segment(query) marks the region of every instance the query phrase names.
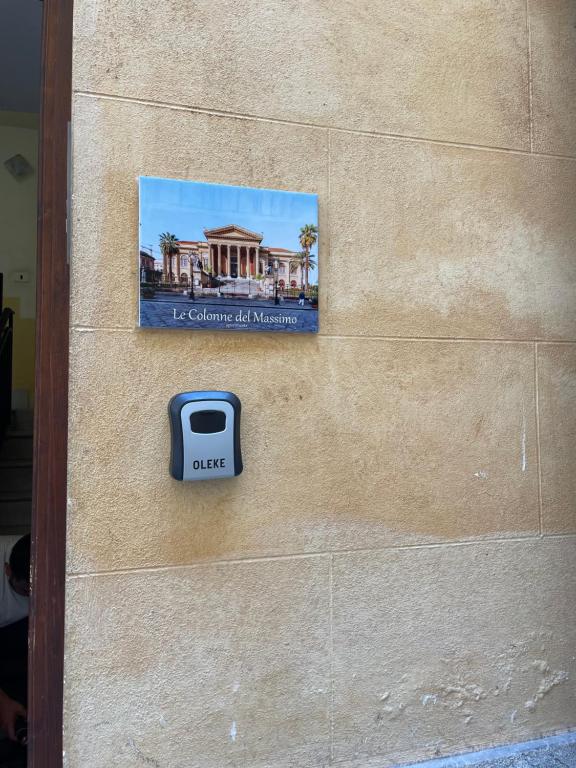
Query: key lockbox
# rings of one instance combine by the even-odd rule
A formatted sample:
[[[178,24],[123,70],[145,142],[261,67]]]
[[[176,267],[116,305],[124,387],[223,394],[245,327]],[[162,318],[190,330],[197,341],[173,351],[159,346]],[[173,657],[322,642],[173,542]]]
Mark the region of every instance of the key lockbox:
[[[232,477],[240,474],[243,468],[240,441],[240,422],[241,404],[237,396],[230,392],[212,391],[197,391],[178,394],[171,399],[168,407],[171,430],[171,448],[170,473],[174,479],[188,481]]]

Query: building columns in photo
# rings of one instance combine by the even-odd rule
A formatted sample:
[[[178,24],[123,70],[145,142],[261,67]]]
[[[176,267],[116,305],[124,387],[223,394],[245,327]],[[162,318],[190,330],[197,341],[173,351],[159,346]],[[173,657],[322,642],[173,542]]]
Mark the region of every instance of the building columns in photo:
[[[266,268],[259,245],[254,245],[235,243],[218,242],[209,244],[209,263],[208,268],[215,275],[225,276],[231,279],[232,267],[232,255],[236,255],[236,272],[237,278],[254,279],[258,273],[264,277]]]

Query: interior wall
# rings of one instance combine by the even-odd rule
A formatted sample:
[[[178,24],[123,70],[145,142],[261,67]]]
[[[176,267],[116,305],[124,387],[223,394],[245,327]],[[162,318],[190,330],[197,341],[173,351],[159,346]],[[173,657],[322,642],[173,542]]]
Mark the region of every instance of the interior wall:
[[[540,736],[576,726],[573,601],[576,585],[574,477],[576,333],[575,288],[576,79],[574,73],[576,10],[571,0],[529,2],[482,0],[409,3],[279,0],[128,2],[76,0],[74,37],[73,212],[65,750],[67,768],[111,766],[298,768],[386,766]],[[139,330],[136,326],[138,292],[138,174],[319,193],[320,210],[320,335],[310,336]],[[167,404],[173,394],[192,389],[231,389],[242,400],[244,474],[232,480],[187,485],[170,479]]]
[[[0,216],[0,271],[4,273],[4,305],[12,308],[14,312],[13,385],[15,393],[14,404],[18,407],[31,407],[33,402],[34,380],[34,364],[37,210],[38,118],[38,114],[7,111],[0,111]],[[17,154],[24,156],[33,169],[32,173],[20,178],[13,177],[4,165],[5,161]],[[26,282],[20,282],[17,278],[19,272],[26,272]]]

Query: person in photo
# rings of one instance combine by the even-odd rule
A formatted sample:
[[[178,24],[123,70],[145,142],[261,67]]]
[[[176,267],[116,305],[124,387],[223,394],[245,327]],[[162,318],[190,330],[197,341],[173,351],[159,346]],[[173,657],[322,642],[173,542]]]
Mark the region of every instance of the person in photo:
[[[4,563],[4,571],[0,580],[0,731],[12,741],[17,741],[16,725],[19,718],[26,719],[27,688],[28,624],[30,581],[30,534],[23,536],[0,536],[0,554]]]

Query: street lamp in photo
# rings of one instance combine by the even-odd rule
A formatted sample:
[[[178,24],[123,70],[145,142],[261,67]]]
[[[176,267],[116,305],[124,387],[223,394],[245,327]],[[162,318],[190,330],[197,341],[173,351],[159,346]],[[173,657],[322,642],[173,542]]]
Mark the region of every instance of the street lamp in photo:
[[[279,304],[278,289],[278,278],[279,262],[277,258],[273,262],[273,268],[274,290],[274,304],[277,305]]]
[[[195,301],[194,284],[195,277],[194,276],[194,265],[199,271],[201,276],[203,265],[202,261],[200,256],[195,257],[191,254],[189,258],[190,283],[189,298],[193,301]],[[201,283],[201,278],[200,278],[200,285]]]
[[[189,298],[193,301],[195,300],[194,287],[194,282],[193,267],[191,266],[190,270],[191,274],[190,285],[190,289],[188,294]]]

